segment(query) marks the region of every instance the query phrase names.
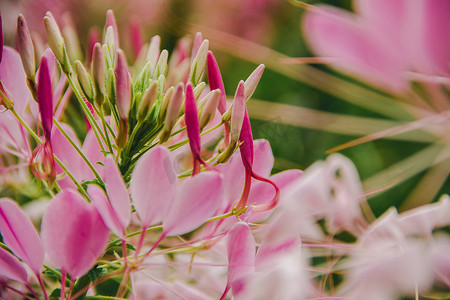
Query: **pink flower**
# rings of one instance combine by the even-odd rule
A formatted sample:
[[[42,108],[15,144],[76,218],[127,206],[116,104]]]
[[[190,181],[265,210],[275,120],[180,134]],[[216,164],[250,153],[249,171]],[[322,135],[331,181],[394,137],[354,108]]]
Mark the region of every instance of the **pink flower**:
[[[64,272],[68,272],[72,277],[77,278],[87,272],[97,260],[104,250],[109,236],[109,232],[93,205],[88,203],[78,192],[70,189],[65,189],[57,194],[52,200],[47,209],[43,217],[41,228],[41,236],[44,247],[51,261]]]
[[[382,0],[378,1],[364,0],[354,0],[356,15],[330,6],[319,6],[311,8],[305,15],[303,21],[303,28],[307,39],[313,51],[326,58],[330,58],[333,65],[357,76],[361,76],[366,80],[378,86],[398,92],[404,92],[408,87],[407,70],[427,74],[450,76],[450,37],[448,33],[450,29],[450,2],[443,0],[421,0],[412,2],[405,0]]]
[[[201,225],[215,213],[223,198],[223,180],[220,174],[212,171],[202,172],[193,177],[180,181],[173,169],[173,160],[172,153],[162,146],[157,146],[141,157],[137,162],[130,181],[130,190],[135,208],[142,222],[144,228],[162,221],[163,225],[163,236],[176,236],[192,231]]]

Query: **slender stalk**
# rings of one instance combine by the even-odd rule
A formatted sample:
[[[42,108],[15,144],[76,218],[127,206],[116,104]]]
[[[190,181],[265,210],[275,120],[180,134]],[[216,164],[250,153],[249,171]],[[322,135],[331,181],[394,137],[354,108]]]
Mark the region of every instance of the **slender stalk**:
[[[64,171],[69,177],[77,187],[86,199],[89,199],[89,197],[86,192],[80,184],[74,177],[73,175],[67,168],[59,159],[55,154],[54,157],[55,160],[58,164]]]
[[[42,276],[38,273],[35,274],[38,280],[40,286],[43,292],[44,296],[45,299],[48,300],[49,298],[45,288],[44,283],[42,279]]]
[[[94,117],[87,106],[82,95],[78,89],[78,88],[72,78],[70,70],[66,75],[74,93],[80,104],[84,113],[86,116],[89,122],[95,133],[100,145],[102,145],[102,143],[100,139],[97,134],[99,134],[105,143],[106,143],[106,139],[105,137]]]

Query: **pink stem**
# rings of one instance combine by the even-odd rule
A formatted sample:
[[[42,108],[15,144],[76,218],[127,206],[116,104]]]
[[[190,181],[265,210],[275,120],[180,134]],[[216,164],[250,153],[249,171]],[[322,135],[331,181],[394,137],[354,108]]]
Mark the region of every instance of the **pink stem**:
[[[279,195],[280,191],[277,185],[269,179],[262,177],[251,171],[251,176],[257,180],[271,184],[275,189],[275,195],[273,199],[268,203],[263,204],[255,206],[253,211],[256,212],[262,212],[270,210],[274,208],[278,205],[279,201]]]
[[[252,171],[246,169],[245,178],[245,183],[243,192],[239,201],[236,207],[238,209],[242,209],[246,206],[247,202],[251,187],[251,185]]]
[[[230,285],[228,283],[227,285],[220,299],[220,300],[224,300],[230,289]]]
[[[64,270],[62,270],[61,287],[60,298],[61,300],[65,300],[65,285],[66,275],[66,271]]]
[[[37,300],[38,298],[39,300],[39,298],[35,292],[32,288],[30,284],[28,282],[26,285],[27,287]]]
[[[35,274],[38,280],[40,286],[43,292],[45,300],[49,300],[44,284],[44,283],[40,274],[38,273]]]
[[[143,244],[144,237],[146,232],[147,226],[143,227],[139,242],[136,249],[135,255],[135,259],[137,259],[138,256]]]
[[[155,243],[152,247],[145,255],[143,258],[144,259],[155,249],[162,240],[166,237],[166,233],[162,233],[162,235],[160,237]]]

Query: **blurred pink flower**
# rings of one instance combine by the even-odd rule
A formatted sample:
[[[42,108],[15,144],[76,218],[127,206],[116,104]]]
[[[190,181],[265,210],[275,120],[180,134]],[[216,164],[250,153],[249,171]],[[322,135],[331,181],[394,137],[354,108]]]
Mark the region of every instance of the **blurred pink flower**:
[[[408,77],[405,72],[412,71],[430,75],[450,76],[450,21],[450,2],[446,0],[420,0],[411,2],[406,0],[353,0],[357,14],[353,14],[340,9],[325,5],[314,7],[308,10],[303,19],[303,29],[306,37],[313,51],[320,56],[329,59],[334,66],[354,75],[360,76],[372,84],[397,92],[404,92],[408,87]]]

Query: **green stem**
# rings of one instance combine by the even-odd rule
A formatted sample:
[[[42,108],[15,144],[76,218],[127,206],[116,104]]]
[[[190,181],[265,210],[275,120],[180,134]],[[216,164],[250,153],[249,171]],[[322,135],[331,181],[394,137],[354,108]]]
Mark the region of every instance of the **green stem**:
[[[104,132],[107,142],[106,142],[108,149],[110,153],[113,153],[111,141],[109,135],[108,130],[113,134],[112,130],[109,126],[104,118],[104,114],[102,109],[98,109],[94,104],[93,106],[94,108],[97,113],[100,117],[101,118]],[[114,134],[113,137],[115,138]]]
[[[55,154],[53,155],[55,160],[58,164],[64,171],[69,177],[77,187],[84,197],[89,200],[90,199],[86,192],[83,188],[78,182],[73,175],[59,159]]]
[[[76,97],[82,108],[82,109],[95,133],[99,143],[103,150],[103,144],[99,136],[99,134],[105,143],[106,143],[106,139],[103,135],[101,130],[93,115],[92,114],[84,101],[83,97],[78,88],[73,80],[71,75],[71,71],[70,71],[66,73],[66,75],[74,93]]]
[[[66,138],[69,142],[74,148],[86,163],[90,169],[94,174],[99,182],[103,185],[105,184],[94,167],[87,157],[84,154],[81,150],[74,142],[69,136],[63,129],[60,125],[58,121],[54,118],[53,117],[53,121],[56,126]]]

